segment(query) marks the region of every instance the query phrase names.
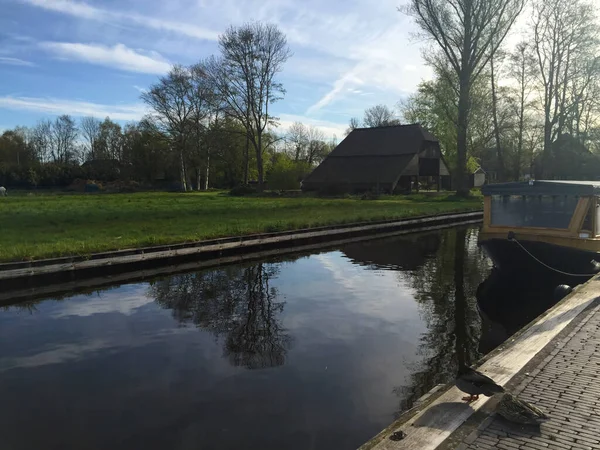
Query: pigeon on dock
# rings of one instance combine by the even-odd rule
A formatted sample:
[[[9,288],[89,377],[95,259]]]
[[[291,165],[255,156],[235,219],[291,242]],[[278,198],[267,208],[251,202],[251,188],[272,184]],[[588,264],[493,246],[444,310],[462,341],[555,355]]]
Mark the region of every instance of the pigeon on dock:
[[[465,365],[460,365],[455,383],[457,388],[470,395],[462,399],[468,403],[478,400],[480,394],[489,397],[504,392],[504,388],[496,383],[490,378],[484,375],[480,372],[472,368]]]

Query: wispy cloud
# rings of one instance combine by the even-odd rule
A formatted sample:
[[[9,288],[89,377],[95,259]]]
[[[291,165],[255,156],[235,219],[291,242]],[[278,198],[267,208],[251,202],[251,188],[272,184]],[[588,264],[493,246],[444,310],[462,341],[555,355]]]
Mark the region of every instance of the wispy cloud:
[[[39,45],[50,52],[63,59],[82,61],[93,64],[96,64],[133,72],[160,74],[167,72],[172,65],[159,54],[155,52],[151,52],[147,55],[140,53],[121,44],[117,44],[111,47],[95,44],[72,43],[62,42],[44,42]]]
[[[388,28],[380,33],[373,35],[359,44],[352,46],[352,55],[356,62],[350,69],[340,74],[333,84],[330,90],[325,94],[307,110],[307,114],[313,114],[343,97],[349,95],[356,95],[354,91],[360,86],[365,86],[383,91],[389,94],[400,96],[415,90],[420,81],[431,77],[431,71],[421,62],[419,53],[420,49],[416,46],[406,46],[399,52],[398,45],[403,41],[408,43],[409,37],[405,27],[401,23]]]
[[[111,105],[102,104],[80,101],[50,98],[29,97],[15,96],[0,96],[0,108],[38,112],[54,115],[69,114],[75,116],[93,116],[101,118],[108,116],[115,120],[130,121],[139,120],[146,112],[146,107],[142,104],[133,104]]]
[[[139,85],[133,85],[133,88],[139,92],[142,93],[148,92],[148,90],[146,88],[138,86]]]
[[[69,15],[80,18],[104,22],[130,25],[131,23],[147,28],[181,34],[198,39],[213,40],[217,39],[218,35],[215,31],[187,23],[160,19],[131,12],[120,12],[96,7],[86,3],[67,0],[20,0],[24,3],[44,9]]]
[[[32,62],[28,61],[17,58],[7,57],[1,57],[0,55],[0,64],[10,65],[21,66],[27,66],[32,67],[36,65]]]

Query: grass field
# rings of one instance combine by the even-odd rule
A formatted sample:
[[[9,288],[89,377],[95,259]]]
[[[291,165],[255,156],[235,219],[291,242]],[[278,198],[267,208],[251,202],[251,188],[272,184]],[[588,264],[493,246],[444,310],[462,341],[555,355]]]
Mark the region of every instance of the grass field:
[[[0,261],[28,260],[69,255],[83,255],[95,252],[144,246],[192,241],[203,239],[362,221],[379,220],[482,208],[481,198],[459,199],[448,195],[432,196],[420,195],[385,197],[375,200],[361,200],[357,198],[333,199],[310,197],[291,198],[277,197],[231,197],[224,193],[210,192],[206,193],[166,193],[42,195],[0,197]]]

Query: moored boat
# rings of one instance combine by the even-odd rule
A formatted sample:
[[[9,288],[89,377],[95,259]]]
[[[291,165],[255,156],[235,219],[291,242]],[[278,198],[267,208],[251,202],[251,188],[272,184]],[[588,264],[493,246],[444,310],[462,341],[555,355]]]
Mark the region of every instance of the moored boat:
[[[573,284],[579,284],[600,271],[600,182],[582,181],[530,181],[487,185],[482,188],[484,199],[484,222],[479,238],[479,243],[490,257],[496,267],[505,272],[516,272],[530,276],[546,275],[550,273],[562,275]]]

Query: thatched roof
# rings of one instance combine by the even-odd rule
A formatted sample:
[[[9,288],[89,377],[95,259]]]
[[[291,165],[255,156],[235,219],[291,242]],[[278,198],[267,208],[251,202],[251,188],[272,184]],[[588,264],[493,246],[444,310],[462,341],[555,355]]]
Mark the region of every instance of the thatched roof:
[[[331,152],[330,156],[334,157],[345,156],[393,156],[411,154],[417,153],[421,148],[422,141],[439,142],[436,138],[418,124],[391,126],[372,128],[358,128],[354,130]]]
[[[371,128],[361,128],[353,130],[304,181],[303,185],[318,184],[353,184],[376,183],[394,183],[413,159],[424,147],[424,143],[438,144],[438,140],[418,124]]]

